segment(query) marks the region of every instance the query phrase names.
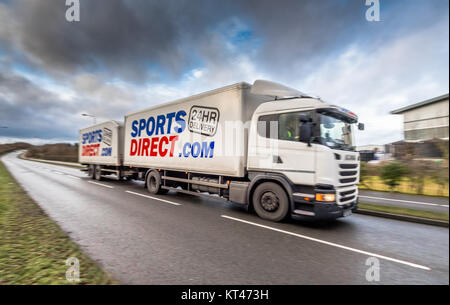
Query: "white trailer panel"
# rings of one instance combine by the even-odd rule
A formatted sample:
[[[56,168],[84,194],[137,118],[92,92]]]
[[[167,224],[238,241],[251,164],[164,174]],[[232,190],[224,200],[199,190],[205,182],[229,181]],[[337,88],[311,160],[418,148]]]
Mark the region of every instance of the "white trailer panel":
[[[79,133],[79,163],[84,164],[89,164],[112,165],[118,166],[122,165],[123,157],[123,125],[115,121],[107,121],[87,128],[81,129]]]
[[[245,169],[247,158],[247,130],[241,126],[249,122],[254,111],[260,103],[270,100],[270,98],[251,94],[250,90],[251,86],[246,83],[240,83],[214,90],[126,115],[125,122],[124,165],[136,167],[169,169],[194,172],[241,177],[245,175]],[[235,132],[229,132],[234,126]]]

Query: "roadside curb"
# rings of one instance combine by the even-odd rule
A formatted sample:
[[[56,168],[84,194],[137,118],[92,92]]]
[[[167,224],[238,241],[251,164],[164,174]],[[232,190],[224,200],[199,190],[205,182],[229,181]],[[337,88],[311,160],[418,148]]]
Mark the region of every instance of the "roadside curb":
[[[381,217],[398,220],[424,224],[437,226],[444,227],[449,227],[449,222],[418,217],[410,216],[381,212],[368,210],[364,209],[360,209],[358,208],[354,213],[372,216]]]

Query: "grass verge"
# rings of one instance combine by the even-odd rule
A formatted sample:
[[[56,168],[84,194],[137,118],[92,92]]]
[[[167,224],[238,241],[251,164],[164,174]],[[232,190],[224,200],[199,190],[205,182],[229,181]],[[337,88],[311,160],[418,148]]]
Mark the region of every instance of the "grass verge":
[[[45,213],[26,193],[13,178],[0,160],[0,284],[72,284],[66,280],[66,272],[69,267],[65,263],[69,257],[76,257],[80,264],[80,284],[112,284],[117,283],[92,260],[84,254],[75,243],[71,241],[55,222],[50,219]]]
[[[440,185],[436,183],[429,177],[425,179],[423,188],[422,193],[418,193],[415,184],[408,178],[402,178],[399,185],[394,189],[395,194],[396,193],[414,195],[431,196],[436,197],[449,198],[449,185]],[[359,183],[359,189],[378,191],[387,192],[391,192],[390,188],[387,186],[379,176],[369,176],[364,178],[364,183]]]
[[[86,168],[86,166],[80,165],[74,165],[61,163],[55,162],[51,160],[37,159],[31,159],[24,156],[24,154],[20,154],[22,155],[19,155],[19,158],[26,160],[37,162],[52,164],[53,165],[64,166],[73,168],[82,169]]]
[[[364,203],[360,202],[358,205],[358,209],[371,210],[369,211],[383,212],[387,213],[400,215],[404,216],[408,216],[424,218],[428,219],[444,221],[449,222],[449,214],[445,213],[436,212],[404,208],[396,207],[383,205]]]

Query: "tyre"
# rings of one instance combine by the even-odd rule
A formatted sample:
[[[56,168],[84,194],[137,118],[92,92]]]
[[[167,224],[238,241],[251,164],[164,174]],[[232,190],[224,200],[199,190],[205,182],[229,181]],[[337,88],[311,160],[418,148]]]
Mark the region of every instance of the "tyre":
[[[258,216],[264,219],[277,222],[283,220],[287,215],[289,211],[289,200],[287,195],[284,189],[279,185],[275,183],[271,182],[265,182],[257,186],[253,194],[253,206]]]
[[[158,171],[153,170],[147,175],[146,182],[146,186],[148,190],[151,194],[163,194],[167,193],[167,190],[161,188],[161,177]]]
[[[88,164],[88,172],[87,170],[88,176],[89,178],[94,179],[95,165],[90,164],[89,166]]]
[[[98,181],[101,181],[102,180],[101,173],[101,167],[102,166],[99,165],[95,166],[94,175],[94,179]]]

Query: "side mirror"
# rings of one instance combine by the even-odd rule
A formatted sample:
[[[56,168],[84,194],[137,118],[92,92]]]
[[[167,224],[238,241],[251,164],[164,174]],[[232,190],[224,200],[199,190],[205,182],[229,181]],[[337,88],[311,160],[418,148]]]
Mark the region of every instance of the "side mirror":
[[[300,136],[299,141],[308,143],[308,146],[311,146],[312,134],[312,123],[308,122],[304,122],[306,123],[301,124],[300,129]]]
[[[362,123],[358,123],[358,130],[364,130],[365,129],[365,125]]]

